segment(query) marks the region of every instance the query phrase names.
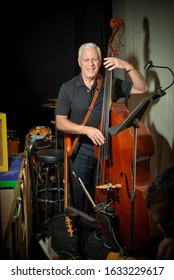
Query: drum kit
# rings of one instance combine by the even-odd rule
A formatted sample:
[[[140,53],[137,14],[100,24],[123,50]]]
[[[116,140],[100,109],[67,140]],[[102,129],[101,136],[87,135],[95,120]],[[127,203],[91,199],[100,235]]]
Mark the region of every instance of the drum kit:
[[[51,148],[59,146],[63,146],[62,139],[62,135],[60,140],[59,138],[58,140],[57,130],[55,124],[55,120],[50,120],[50,124],[54,125],[53,132],[52,134],[52,130],[51,127],[47,126],[38,126],[32,127],[26,137],[26,142],[28,142],[33,139],[34,144],[34,148],[37,150]],[[15,155],[15,156],[19,154],[19,147],[20,141],[18,136],[18,132],[15,130],[9,130],[7,131],[8,149],[8,156],[11,157]],[[41,106],[55,111],[57,99],[53,98],[48,98]]]
[[[54,132],[52,135],[52,129],[48,126],[37,126],[30,129],[29,134],[29,138],[36,140],[34,146],[35,149],[37,150],[50,148],[57,147],[57,130],[55,124],[55,120],[51,120],[50,123],[50,124],[54,124]],[[45,100],[47,101],[43,103],[42,102],[42,107],[50,109],[55,110],[56,106],[56,103],[57,99],[53,98],[49,98]]]

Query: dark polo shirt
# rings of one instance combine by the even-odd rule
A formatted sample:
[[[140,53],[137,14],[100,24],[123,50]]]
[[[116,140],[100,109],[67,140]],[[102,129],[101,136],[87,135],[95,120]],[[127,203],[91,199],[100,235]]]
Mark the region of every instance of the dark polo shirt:
[[[96,80],[93,86],[91,91],[84,85],[82,78],[80,74],[67,82],[63,83],[61,87],[58,95],[56,108],[55,113],[57,115],[62,115],[67,116],[71,121],[76,123],[81,124],[88,110],[92,96],[94,95],[96,84]],[[121,80],[114,77],[112,84],[112,101],[115,102],[121,97],[130,98],[130,93],[132,86],[131,82]],[[104,91],[104,82],[103,82],[97,99],[93,110],[90,116],[86,125],[96,127],[98,127],[101,121],[101,116],[103,99]]]

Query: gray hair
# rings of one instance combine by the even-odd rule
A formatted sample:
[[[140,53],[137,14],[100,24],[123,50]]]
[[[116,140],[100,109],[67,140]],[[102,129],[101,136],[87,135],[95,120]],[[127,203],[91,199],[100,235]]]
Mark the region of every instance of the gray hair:
[[[81,45],[78,51],[78,58],[80,58],[81,54],[84,49],[93,48],[95,48],[97,50],[100,60],[102,60],[101,51],[100,47],[95,44],[96,43],[88,42],[90,43],[86,43],[82,45]]]

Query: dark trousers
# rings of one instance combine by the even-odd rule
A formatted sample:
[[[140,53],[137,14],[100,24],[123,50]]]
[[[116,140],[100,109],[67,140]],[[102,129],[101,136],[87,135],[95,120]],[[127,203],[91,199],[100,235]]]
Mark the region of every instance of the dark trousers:
[[[77,176],[81,179],[93,200],[95,200],[95,174],[97,162],[97,158],[95,157],[94,150],[94,146],[91,144],[84,143],[86,144],[83,144],[78,147],[78,151],[75,156],[69,159],[69,167],[70,189],[70,204],[81,211],[86,213],[90,215],[90,214],[94,213],[92,204],[91,203],[89,199],[85,193],[81,185],[75,177],[72,172],[73,170]]]

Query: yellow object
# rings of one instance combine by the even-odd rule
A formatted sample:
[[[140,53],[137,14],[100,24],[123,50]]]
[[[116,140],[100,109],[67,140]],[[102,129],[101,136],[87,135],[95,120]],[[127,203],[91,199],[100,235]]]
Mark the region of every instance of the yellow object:
[[[119,253],[113,252],[109,252],[107,256],[106,260],[135,260],[135,258],[128,256],[120,256]]]
[[[6,114],[0,112],[0,172],[7,172],[8,170],[8,156],[7,139],[7,129],[6,118]]]

